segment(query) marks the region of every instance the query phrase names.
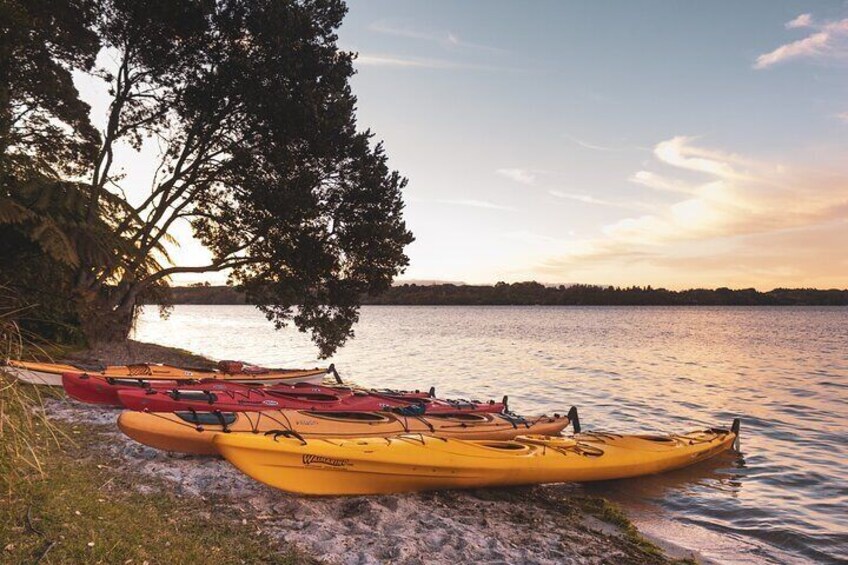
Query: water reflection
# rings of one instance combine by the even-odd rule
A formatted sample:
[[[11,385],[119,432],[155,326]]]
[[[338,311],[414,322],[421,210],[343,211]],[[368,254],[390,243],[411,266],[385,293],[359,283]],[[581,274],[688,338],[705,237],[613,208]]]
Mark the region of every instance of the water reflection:
[[[744,471],[744,457],[740,454],[728,452],[693,466],[661,474],[616,481],[605,481],[586,484],[582,486],[586,493],[610,498],[622,503],[631,504],[659,501],[668,497],[686,497],[704,491],[714,492],[716,497],[723,499],[737,497],[742,489],[745,476]]]
[[[332,359],[345,375],[364,385],[427,389],[433,384],[441,395],[493,399],[509,393],[512,407],[526,414],[567,410],[571,404],[579,406],[584,427],[625,432],[684,431],[701,426],[729,426],[733,418],[741,415],[744,458],[725,457],[671,474],[583,487],[620,501],[642,518],[639,525],[662,533],[672,531],[690,547],[722,561],[835,562],[848,559],[848,484],[845,480],[848,391],[848,308],[688,308],[368,307],[363,309],[356,338]],[[272,365],[313,366],[320,363],[308,338],[291,328],[275,333],[262,315],[250,307],[179,306],[165,322],[151,308],[141,316],[137,338],[180,347],[218,358],[237,358]]]

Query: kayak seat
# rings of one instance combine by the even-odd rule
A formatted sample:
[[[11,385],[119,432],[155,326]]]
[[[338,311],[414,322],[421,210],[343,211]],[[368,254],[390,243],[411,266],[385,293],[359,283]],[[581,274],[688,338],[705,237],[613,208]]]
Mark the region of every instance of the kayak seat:
[[[236,421],[237,417],[235,413],[229,412],[221,412],[217,413],[209,412],[195,412],[179,411],[174,414],[184,421],[196,425],[221,425],[223,420],[224,425],[231,425]]]

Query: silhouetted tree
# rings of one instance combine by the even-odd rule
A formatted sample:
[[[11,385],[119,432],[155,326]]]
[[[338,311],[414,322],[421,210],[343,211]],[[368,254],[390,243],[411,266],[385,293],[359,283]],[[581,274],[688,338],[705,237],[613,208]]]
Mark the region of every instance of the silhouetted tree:
[[[355,115],[356,100],[350,89],[354,55],[338,50],[336,32],[347,10],[341,0],[102,0],[95,31],[117,66],[91,72],[108,83],[111,100],[101,142],[88,163],[83,223],[91,229],[109,228],[100,237],[68,237],[77,254],[72,293],[87,334],[92,339],[124,339],[130,327],[139,299],[165,285],[172,274],[230,270],[232,278],[278,327],[292,320],[302,331],[310,331],[325,356],[351,336],[362,295],[383,292],[408,261],[403,249],[413,238],[403,222],[401,191],[407,181],[388,167],[384,150],[369,131],[358,130]],[[123,195],[132,189],[116,171],[120,144],[139,149],[151,137],[162,149],[149,192],[131,205]],[[196,235],[214,255],[208,266],[171,265],[165,249],[175,222],[190,221]],[[48,72],[36,62],[37,72]]]
[[[19,301],[20,305],[9,305],[6,312],[15,312],[24,331],[36,331],[51,338],[69,339],[80,322],[68,297],[72,291],[72,277],[80,262],[74,238],[85,239],[90,230],[80,222],[81,194],[77,183],[65,179],[83,174],[97,147],[99,136],[89,120],[89,106],[80,100],[72,79],[72,69],[91,70],[99,47],[98,38],[91,28],[95,20],[97,4],[89,0],[1,0],[0,5],[0,285],[10,289],[3,299]]]

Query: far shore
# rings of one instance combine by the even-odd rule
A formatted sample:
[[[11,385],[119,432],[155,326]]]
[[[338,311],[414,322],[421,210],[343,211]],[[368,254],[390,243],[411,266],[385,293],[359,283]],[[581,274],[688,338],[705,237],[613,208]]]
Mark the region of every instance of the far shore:
[[[429,285],[407,284],[395,285],[377,296],[362,296],[363,305],[480,306],[848,306],[848,290],[834,289],[775,289],[765,292],[754,289],[694,289],[677,291],[650,287],[622,287],[582,285],[548,286],[533,282],[487,285],[437,284]],[[236,305],[251,304],[249,298],[232,286],[191,285],[170,288],[167,305]]]

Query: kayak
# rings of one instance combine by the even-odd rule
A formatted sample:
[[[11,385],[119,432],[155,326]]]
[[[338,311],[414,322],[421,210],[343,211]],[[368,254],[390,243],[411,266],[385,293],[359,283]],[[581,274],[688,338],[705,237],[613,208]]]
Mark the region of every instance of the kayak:
[[[576,408],[567,416],[554,415],[525,418],[507,414],[471,413],[407,417],[386,412],[361,412],[357,413],[329,412],[324,413],[289,410],[258,412],[199,412],[151,413],[124,411],[118,419],[118,426],[123,433],[138,442],[165,451],[205,455],[214,455],[218,453],[213,443],[214,436],[223,432],[233,435],[256,435],[293,432],[305,438],[339,438],[384,437],[407,433],[426,433],[439,437],[463,439],[510,439],[522,434],[556,435],[576,420]]]
[[[61,383],[67,395],[73,399],[84,403],[118,407],[122,406],[117,393],[121,390],[146,390],[150,388],[158,389],[163,388],[175,388],[181,385],[178,380],[170,380],[152,381],[141,379],[96,376],[88,373],[66,372],[61,375]],[[211,381],[215,386],[225,386],[230,383]],[[202,381],[206,384],[210,381]]]
[[[330,394],[305,390],[292,392],[270,388],[246,387],[229,387],[223,390],[202,390],[195,386],[168,390],[119,390],[117,394],[122,405],[128,409],[147,412],[206,411],[225,411],[229,412],[262,411],[286,409],[314,411],[367,412],[395,410],[411,415],[466,412],[503,412],[506,408],[506,402],[487,402],[456,400],[445,400],[434,398],[407,398],[366,391],[357,390],[347,394]]]
[[[82,369],[71,365],[63,364],[28,362],[13,360],[7,360],[0,370],[4,371],[15,378],[19,381],[27,384],[53,386],[62,386],[61,376],[63,372],[74,371],[81,371]]]
[[[224,382],[216,380],[204,380],[190,384],[181,384],[174,380],[149,381],[141,379],[106,377],[84,373],[67,372],[62,374],[62,385],[69,397],[85,403],[122,407],[123,405],[118,394],[120,390],[160,390],[167,391],[181,387],[192,390],[218,391],[231,390],[241,390],[248,387],[271,389],[294,393],[308,392],[330,395],[352,395],[356,389],[348,387],[301,383],[290,384],[282,383],[266,385],[258,384]],[[375,390],[374,393],[405,398],[426,398],[435,394],[435,390],[431,388],[430,392],[411,391]]]
[[[312,495],[355,495],[393,493],[428,490],[569,482],[584,482],[627,478],[658,473],[689,466],[731,449],[739,434],[738,418],[730,429],[713,428],[676,435],[623,435],[599,432],[578,433],[571,437],[519,436],[511,441],[471,441],[439,438],[421,434],[407,434],[386,438],[324,439],[246,434],[216,434],[213,441],[220,454],[247,475],[270,486],[291,492]]]
[[[3,370],[25,383],[55,386],[62,386],[62,374],[71,372],[88,374],[112,378],[128,378],[145,381],[158,381],[162,380],[183,381],[215,380],[240,383],[270,384],[280,382],[296,383],[300,382],[321,383],[329,369],[270,369],[240,364],[241,369],[233,372],[217,369],[183,367],[161,364],[140,364],[107,366],[101,370],[92,371],[84,368],[66,364],[42,363],[8,360]]]

